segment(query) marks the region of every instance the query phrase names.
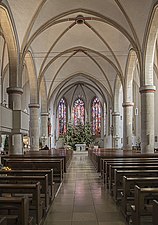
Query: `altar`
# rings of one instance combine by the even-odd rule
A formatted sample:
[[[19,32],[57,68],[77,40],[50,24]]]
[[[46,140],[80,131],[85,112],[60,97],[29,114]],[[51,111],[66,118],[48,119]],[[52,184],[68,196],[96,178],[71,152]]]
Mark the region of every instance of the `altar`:
[[[86,151],[86,144],[75,144],[76,150],[77,151]]]

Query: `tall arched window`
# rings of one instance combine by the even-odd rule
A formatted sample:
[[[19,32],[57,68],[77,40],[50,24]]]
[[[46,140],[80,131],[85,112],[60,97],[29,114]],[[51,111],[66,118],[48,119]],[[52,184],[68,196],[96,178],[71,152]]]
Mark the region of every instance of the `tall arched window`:
[[[82,99],[78,98],[79,99],[75,100],[73,108],[74,120],[74,125],[76,126],[78,123],[79,120],[82,124],[84,124],[85,116],[85,108],[84,101]]]
[[[92,102],[92,127],[93,135],[97,135],[97,136],[101,134],[101,104],[98,98],[96,96]]]
[[[67,119],[66,110],[66,102],[64,98],[62,98],[59,103],[58,110],[59,126],[59,135],[62,135],[66,133],[66,124],[67,120],[66,117]]]

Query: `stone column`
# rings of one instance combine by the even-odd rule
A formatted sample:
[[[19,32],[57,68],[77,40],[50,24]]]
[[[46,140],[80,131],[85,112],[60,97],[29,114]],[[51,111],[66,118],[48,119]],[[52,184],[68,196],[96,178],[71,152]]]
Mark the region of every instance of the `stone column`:
[[[100,145],[102,145],[99,147],[104,148],[104,115],[102,112],[101,117],[101,141]]]
[[[30,150],[33,151],[39,151],[39,108],[40,108],[39,104],[35,103],[31,103],[30,105],[29,103],[30,113]]]
[[[41,137],[43,137],[43,140],[42,141],[44,146],[47,145],[48,145],[48,115],[50,115],[46,112],[47,113],[41,113]]]
[[[134,103],[132,102],[125,102],[122,104],[123,108],[124,115],[123,119],[124,117],[123,130],[123,149],[128,150],[132,150],[132,138],[133,134],[132,129],[132,125],[133,109]]]
[[[23,137],[21,133],[14,127],[13,126],[13,130],[11,136],[10,134],[10,139],[9,144],[10,142],[9,149],[9,153],[13,155],[19,154],[23,154]],[[9,108],[13,110],[21,110],[21,96],[23,92],[22,88],[16,87],[10,87],[6,89],[9,96]]]
[[[152,85],[145,85],[147,86],[140,87],[141,99],[141,152],[144,153],[154,153],[154,121],[154,93],[156,89],[156,87]]]
[[[118,112],[113,112],[112,114],[113,128],[113,147],[115,148],[119,148],[119,138],[120,140],[119,133],[119,127],[120,113]]]

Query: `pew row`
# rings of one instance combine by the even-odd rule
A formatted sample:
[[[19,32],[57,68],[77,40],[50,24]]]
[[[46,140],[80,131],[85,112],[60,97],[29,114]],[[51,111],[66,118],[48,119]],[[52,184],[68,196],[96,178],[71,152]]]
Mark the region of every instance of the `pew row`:
[[[51,200],[53,200],[55,196],[55,191],[53,177],[53,169],[49,169],[51,170],[0,170],[0,176],[11,176],[9,175],[14,176],[46,176],[44,175],[48,174],[48,181],[50,192]]]
[[[148,221],[148,224],[152,223],[152,217],[153,201],[154,199],[158,199],[158,188],[141,188],[136,185],[135,184],[134,193],[134,205],[131,205],[132,216],[131,214],[132,225],[144,225],[145,221]]]
[[[146,169],[142,170],[119,170],[115,169],[114,181],[112,185],[113,187],[113,195],[114,199],[116,202],[120,201],[120,200],[122,197],[121,193],[123,190],[123,176],[132,177],[157,177],[158,175],[158,170],[144,170]]]
[[[45,212],[47,212],[49,208],[51,201],[51,197],[49,188],[48,183],[48,174],[47,174],[43,176],[0,176],[0,184],[37,184],[35,183],[40,182],[41,192],[41,198],[44,200],[45,204]]]
[[[157,219],[158,213],[158,201],[154,200],[153,202],[153,206],[152,219],[153,225],[157,225],[158,221],[158,217]]]
[[[54,182],[59,183],[61,183],[63,179],[64,168],[63,165],[63,159],[52,159],[48,160],[44,159],[22,159],[16,158],[14,159],[4,159],[4,166],[7,166],[13,169],[24,169],[22,170],[29,169],[38,170],[49,169],[53,169],[53,174]]]
[[[12,196],[17,197],[26,195],[29,196],[29,209],[31,216],[33,216],[35,220],[35,224],[38,225],[42,224],[44,217],[44,205],[40,197],[40,184],[39,182],[35,184],[0,184],[0,193],[1,197],[6,196],[6,194]]]
[[[143,165],[152,166],[158,166],[158,160],[154,159],[156,160],[141,158],[139,159],[129,159],[125,160],[125,159],[118,161],[119,160],[115,161],[104,161],[104,172],[102,169],[102,173],[101,176],[103,179],[104,183],[108,183],[106,182],[109,176],[110,167],[113,167],[118,166],[118,169],[120,165],[120,167],[127,166],[136,166],[134,167],[139,166],[145,166]],[[107,187],[108,189],[108,186]]]
[[[145,171],[146,170],[150,171],[153,170],[157,170],[158,172],[158,165],[149,166],[149,165],[144,164],[141,166],[127,166],[129,165],[125,166],[127,165],[123,166],[110,166],[109,177],[108,176],[109,190],[110,192],[113,196],[113,185],[115,185],[115,181],[116,181],[114,177],[115,177],[115,171],[118,170],[127,170],[125,171],[132,170],[138,170],[142,171],[141,170]],[[123,178],[122,178],[122,179],[120,182],[122,186],[123,180],[122,182]]]
[[[0,225],[7,225],[7,218],[5,217],[1,217],[0,215]]]
[[[33,223],[33,219],[29,214],[29,201],[28,196],[23,196],[25,197],[0,197],[0,218],[2,215],[5,216],[5,220],[3,217],[0,221],[0,225],[5,225],[9,224],[10,225],[14,224],[23,225],[32,225]]]
[[[130,206],[134,201],[134,189],[135,185],[136,185],[142,188],[143,187],[158,187],[158,177],[129,177],[123,176],[123,189],[121,203],[121,207],[122,211],[126,218],[127,217],[131,214],[130,210]]]

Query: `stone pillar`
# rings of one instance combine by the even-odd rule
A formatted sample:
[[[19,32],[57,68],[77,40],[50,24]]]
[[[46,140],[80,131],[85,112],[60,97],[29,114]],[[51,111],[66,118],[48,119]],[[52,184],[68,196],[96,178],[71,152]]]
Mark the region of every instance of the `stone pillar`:
[[[119,138],[120,140],[119,133],[119,127],[120,113],[118,112],[113,112],[112,114],[113,128],[113,147],[115,148],[119,148]]]
[[[9,153],[13,155],[19,154],[23,154],[23,137],[21,133],[16,130],[17,129],[13,127],[13,130],[11,136],[10,134],[10,139],[9,144],[10,142],[9,149]],[[21,96],[23,92],[22,88],[14,87],[10,87],[6,89],[9,96],[9,108],[13,110],[21,110]]]
[[[156,89],[156,87],[152,85],[145,85],[147,86],[140,87],[141,99],[141,152],[144,153],[154,153],[154,121],[154,93]]]
[[[101,117],[101,138],[100,147],[103,148],[104,148],[104,115],[102,112]]]
[[[30,150],[33,151],[39,151],[39,108],[40,108],[39,104],[35,103],[31,103],[30,105],[29,103],[30,113]]]
[[[128,150],[132,150],[132,138],[133,134],[132,129],[132,125],[133,109],[134,103],[132,102],[125,102],[122,104],[123,108],[124,115],[123,119],[124,117],[123,126],[123,149]]]
[[[50,115],[46,112],[47,113],[41,113],[41,138],[43,138],[42,142],[43,146],[48,145],[48,115]]]

